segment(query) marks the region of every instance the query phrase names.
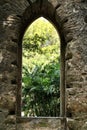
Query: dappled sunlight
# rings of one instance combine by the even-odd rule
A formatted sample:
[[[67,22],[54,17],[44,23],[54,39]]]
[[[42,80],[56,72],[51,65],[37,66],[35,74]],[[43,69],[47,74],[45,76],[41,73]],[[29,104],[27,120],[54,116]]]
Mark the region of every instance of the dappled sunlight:
[[[5,21],[3,21],[3,27],[8,26],[12,26],[13,22],[14,24],[15,18],[14,17],[16,16],[13,15],[9,15]]]

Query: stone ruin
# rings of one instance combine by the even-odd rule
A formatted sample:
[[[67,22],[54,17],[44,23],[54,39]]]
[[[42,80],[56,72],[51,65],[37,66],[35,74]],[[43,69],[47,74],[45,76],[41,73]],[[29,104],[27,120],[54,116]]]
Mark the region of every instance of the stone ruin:
[[[87,130],[87,0],[0,0],[0,130]],[[65,106],[64,114],[60,117],[55,119],[51,119],[27,118],[22,118],[20,115],[21,89],[20,90],[21,82],[21,62],[22,40],[24,33],[26,29],[33,21],[42,16],[46,18],[53,23],[58,30],[60,37],[62,45],[61,46],[63,55],[62,59],[62,63],[64,66],[61,72],[64,77],[62,80],[65,87],[65,94],[64,98],[65,102],[62,100]],[[63,103],[62,106],[64,109]]]

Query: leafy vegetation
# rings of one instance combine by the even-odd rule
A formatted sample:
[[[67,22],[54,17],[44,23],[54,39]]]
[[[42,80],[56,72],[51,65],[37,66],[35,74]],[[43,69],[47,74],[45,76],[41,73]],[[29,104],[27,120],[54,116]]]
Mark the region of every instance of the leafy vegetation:
[[[40,18],[34,22],[27,30],[24,36],[23,41],[23,61],[22,66],[23,64],[22,75],[22,114],[23,112],[25,116],[57,116],[59,115],[60,97],[59,87],[60,81],[60,43],[58,35],[55,29],[47,20],[43,18]]]

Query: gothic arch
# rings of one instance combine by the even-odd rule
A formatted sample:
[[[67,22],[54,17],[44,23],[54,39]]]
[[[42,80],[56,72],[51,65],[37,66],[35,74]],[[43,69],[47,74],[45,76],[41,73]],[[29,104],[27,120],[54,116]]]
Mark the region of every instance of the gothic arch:
[[[61,69],[62,74],[61,74],[63,79],[61,80],[64,81],[60,84],[63,84],[60,86],[62,86],[61,90],[62,89],[61,91],[64,91],[65,94],[65,72],[64,74],[65,70],[65,50],[66,44],[67,42],[65,38],[63,24],[67,22],[67,19],[63,18],[60,17],[59,14],[57,14],[56,10],[60,8],[61,4],[60,4],[56,2],[56,3],[55,7],[53,4],[52,6],[52,3],[47,0],[48,1],[41,1],[43,2],[39,1],[33,2],[33,3],[29,1],[29,5],[30,4],[25,10],[22,17],[22,24],[20,30],[20,35],[19,33],[20,40],[18,41],[20,41],[18,49],[19,56],[18,61],[19,68],[22,68],[19,66],[21,66],[20,64],[21,60],[20,62],[21,56],[21,49],[20,49],[22,45],[21,46],[22,40],[21,42],[24,33],[27,27],[36,19],[42,16],[47,19],[54,25],[58,32],[60,36],[61,43],[61,47],[62,57],[61,57],[62,71]],[[61,97],[63,99],[61,99],[63,103],[61,107],[61,109],[63,109],[61,113],[61,116],[65,116],[65,95],[63,96],[62,94]],[[22,81],[19,82],[19,81],[19,77],[18,80],[18,84]],[[20,74],[18,75],[21,75],[21,70],[19,69],[20,70]],[[18,98],[19,96],[21,94],[18,94]],[[19,104],[21,103],[16,103]],[[62,18],[62,22],[61,20]],[[18,86],[20,86],[19,84]],[[20,79],[21,80],[21,77]],[[18,108],[19,110],[19,107]]]
[[[3,117],[4,118],[0,120],[1,121],[0,128],[2,129],[15,129],[15,120],[14,121],[13,119],[14,125],[10,124],[8,120],[10,115],[13,115],[14,119],[15,119],[15,115],[17,116],[21,112],[17,110],[20,108],[20,104],[16,107],[15,108],[16,101],[18,105],[18,100],[21,94],[20,89],[18,89],[21,83],[21,69],[20,71],[21,65],[21,58],[19,54],[21,53],[20,47],[21,49],[22,38],[26,29],[33,21],[41,16],[42,16],[49,20],[55,26],[59,33],[61,40],[61,44],[64,57],[62,58],[64,64],[64,61],[66,65],[67,66],[62,69],[66,70],[66,88],[68,88],[67,99],[67,110],[69,117],[75,119],[75,118],[80,120],[78,121],[74,120],[73,122],[76,121],[76,127],[73,123],[68,126],[72,129],[79,129],[81,126],[81,130],[85,129],[86,125],[86,120],[85,116],[87,116],[87,102],[85,94],[87,91],[87,72],[86,74],[87,68],[87,55],[86,57],[87,48],[87,4],[86,0],[17,0],[5,1],[1,0],[0,3],[0,43],[0,82],[1,86],[0,91],[0,113]],[[6,119],[5,121],[5,113],[8,115]],[[6,120],[8,121],[8,128],[7,127]],[[77,122],[82,122],[82,126]],[[18,130],[23,128],[19,126]],[[65,115],[65,112],[60,115]],[[79,99],[83,96],[82,100]],[[83,115],[85,115],[84,117],[83,119]],[[78,106],[78,108],[75,107]],[[84,99],[84,104],[83,102]]]
[[[59,34],[61,43],[61,75],[60,96],[61,101],[60,110],[60,116],[64,118],[65,118],[66,114],[65,96],[65,52],[66,46],[67,40],[66,42],[64,31],[63,24],[64,24],[68,21],[67,18],[59,17],[62,15],[60,15],[55,11],[61,7],[61,4],[56,2],[55,4],[54,2],[55,6],[50,2],[48,0],[46,1],[42,1],[30,2],[29,0],[29,5],[25,10],[22,17],[22,22],[21,22],[22,24],[20,30],[19,38],[20,40],[19,39],[18,50],[18,64],[19,68],[18,79],[17,98],[18,99],[17,102],[17,115],[20,116],[21,116],[21,95],[20,97],[21,93],[20,89],[21,87],[21,68],[22,60],[21,62],[22,56],[21,58],[22,54],[22,40],[24,33],[27,28],[33,21],[42,16],[43,17],[50,21],[55,27],[57,30]]]

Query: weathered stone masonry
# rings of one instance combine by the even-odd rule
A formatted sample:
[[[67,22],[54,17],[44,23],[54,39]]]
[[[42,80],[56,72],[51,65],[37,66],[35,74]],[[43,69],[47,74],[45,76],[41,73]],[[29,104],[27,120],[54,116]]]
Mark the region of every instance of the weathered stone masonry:
[[[66,63],[66,107],[67,113],[66,111],[67,121],[67,130],[87,130],[87,0],[0,0],[0,130],[36,130],[59,130],[60,125],[59,121],[55,120],[49,120],[47,121],[47,119],[45,121],[39,120],[32,122],[31,120],[24,121],[20,120],[17,119],[17,102],[18,98],[17,93],[21,80],[22,79],[18,78],[20,74],[20,66],[19,62],[21,62],[19,49],[21,45],[23,35],[26,28],[37,18],[41,16],[43,16],[47,18],[56,25],[57,29],[59,26],[59,31],[62,37],[65,41],[66,51],[65,59]],[[44,122],[45,126],[46,127],[43,127],[42,123],[40,122]]]

